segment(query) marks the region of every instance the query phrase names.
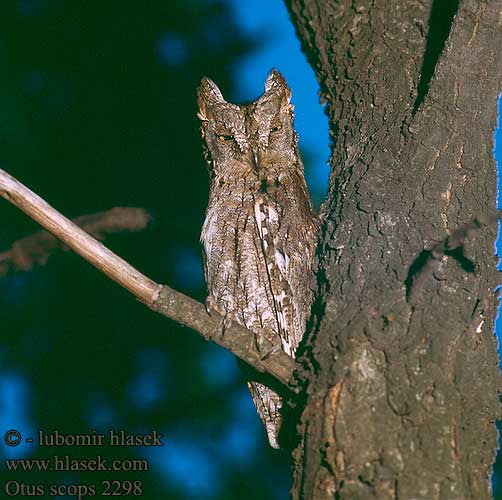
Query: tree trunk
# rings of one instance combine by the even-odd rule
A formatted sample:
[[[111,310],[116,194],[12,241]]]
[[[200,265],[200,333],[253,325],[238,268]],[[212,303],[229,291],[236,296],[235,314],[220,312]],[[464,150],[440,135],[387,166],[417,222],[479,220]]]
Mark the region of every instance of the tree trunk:
[[[460,249],[434,262],[418,289],[407,299],[411,273],[432,256],[427,251],[464,223],[495,208],[496,172],[492,153],[498,91],[502,81],[502,1],[451,1],[287,0],[288,6],[304,49],[318,77],[329,117],[334,144],[329,195],[323,208],[324,228],[318,264],[320,304],[302,361],[307,367],[307,398],[299,426],[301,441],[294,453],[293,499],[490,499],[490,477],[497,446],[496,420],[499,416],[500,377],[493,325],[496,307],[495,287],[499,281],[494,253],[495,224],[481,230]]]

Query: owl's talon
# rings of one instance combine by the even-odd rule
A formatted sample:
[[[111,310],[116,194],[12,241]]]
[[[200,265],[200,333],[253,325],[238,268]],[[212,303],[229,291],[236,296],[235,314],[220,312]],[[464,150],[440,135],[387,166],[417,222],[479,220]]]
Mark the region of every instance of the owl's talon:
[[[231,320],[228,314],[224,314],[222,320],[220,324],[220,338],[224,338],[223,337],[226,331],[230,326],[231,324]]]
[[[218,328],[217,333],[218,338],[222,339],[226,331],[229,327],[232,321],[230,317],[226,311],[222,310],[216,302],[213,296],[209,295],[205,301],[205,305],[207,313],[211,316],[214,316],[214,312],[221,317]]]
[[[226,331],[229,327],[231,323],[231,320],[228,314],[223,314],[220,321],[218,326],[217,333],[218,339],[222,339],[224,336]]]
[[[217,304],[213,296],[212,295],[208,295],[205,300],[205,306],[207,313],[211,316],[214,311],[219,312]]]
[[[282,350],[279,346],[264,336],[255,336],[256,342],[256,347],[262,361],[269,357],[271,355],[277,352],[279,349]]]
[[[269,356],[277,352],[277,348],[275,346],[270,349],[269,349],[265,352],[260,352],[260,360],[262,361],[266,360]]]

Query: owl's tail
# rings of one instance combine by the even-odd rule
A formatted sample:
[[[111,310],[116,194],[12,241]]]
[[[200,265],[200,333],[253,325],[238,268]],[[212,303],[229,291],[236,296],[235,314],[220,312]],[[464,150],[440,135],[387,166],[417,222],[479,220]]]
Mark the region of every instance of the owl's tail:
[[[278,437],[282,421],[282,416],[280,412],[282,405],[282,399],[277,393],[268,387],[258,382],[248,381],[248,387],[254,402],[257,412],[265,426],[270,446],[275,449],[279,449]]]

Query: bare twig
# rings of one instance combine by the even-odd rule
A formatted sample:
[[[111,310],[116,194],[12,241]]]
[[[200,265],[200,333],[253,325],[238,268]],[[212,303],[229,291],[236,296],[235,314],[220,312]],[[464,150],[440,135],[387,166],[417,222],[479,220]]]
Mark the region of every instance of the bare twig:
[[[215,312],[208,314],[204,306],[196,301],[164,285],[158,284],[142,274],[52,207],[41,198],[0,168],[0,195],[15,205],[73,250],[97,268],[129,291],[142,302],[155,311],[197,331],[207,340],[211,340],[228,350],[259,371],[268,373],[284,385],[292,387],[293,374],[298,365],[294,359],[282,351],[276,340],[265,331],[260,333],[260,342],[256,341],[256,334],[236,323],[224,324],[222,316]],[[267,347],[259,350],[258,345]],[[10,256],[3,254],[4,259]]]
[[[51,234],[45,231],[41,231],[14,242],[11,249],[0,254],[0,277],[6,274],[10,269],[24,271],[30,271],[36,263],[44,266],[51,254],[60,249],[68,249],[60,241]],[[110,210],[89,215],[84,215],[74,219],[74,223],[98,239],[103,239],[105,235],[126,231],[133,232],[143,230],[150,221],[150,216],[146,210],[140,208],[124,207],[115,207]]]

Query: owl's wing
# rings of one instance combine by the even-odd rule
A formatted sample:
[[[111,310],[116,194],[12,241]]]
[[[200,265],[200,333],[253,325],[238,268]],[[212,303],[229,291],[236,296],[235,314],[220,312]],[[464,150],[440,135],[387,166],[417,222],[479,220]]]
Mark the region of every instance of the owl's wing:
[[[282,234],[284,230],[278,205],[271,199],[260,196],[255,199],[255,216],[267,272],[268,281],[272,298],[272,307],[278,333],[280,337],[283,349],[288,355],[293,355],[304,332],[298,330],[298,323],[292,302],[293,294],[291,285],[290,258],[286,249],[287,242],[283,240]]]

